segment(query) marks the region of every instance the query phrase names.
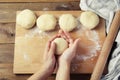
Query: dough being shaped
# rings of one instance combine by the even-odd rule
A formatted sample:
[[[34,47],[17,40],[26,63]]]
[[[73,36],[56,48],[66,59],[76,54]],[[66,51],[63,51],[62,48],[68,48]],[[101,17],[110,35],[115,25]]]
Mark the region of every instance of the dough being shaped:
[[[49,14],[44,14],[40,16],[39,17],[37,20],[37,25],[39,29],[43,31],[47,31],[54,30],[56,25],[57,20],[56,19],[53,15]]]
[[[92,29],[96,27],[98,25],[99,21],[99,17],[94,13],[90,11],[85,11],[87,12],[82,12],[80,17],[80,21],[82,25],[85,25],[83,26],[89,29]]]
[[[60,28],[64,30],[69,32],[70,31],[71,31],[76,28],[77,24],[77,21],[75,17],[70,14],[64,14],[60,16],[59,21]]]
[[[36,21],[36,16],[34,12],[28,9],[26,9],[22,11],[17,15],[16,22],[18,24],[22,27],[28,29],[33,27]]]
[[[65,39],[61,38],[57,38],[53,41],[55,42],[57,47],[56,48],[56,53],[57,55],[61,55],[64,51],[64,50],[68,48],[68,43]]]

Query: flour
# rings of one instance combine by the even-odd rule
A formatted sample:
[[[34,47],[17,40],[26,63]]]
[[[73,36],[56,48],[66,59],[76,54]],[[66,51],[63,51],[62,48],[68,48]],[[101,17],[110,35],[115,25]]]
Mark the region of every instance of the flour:
[[[89,40],[93,41],[96,44],[94,46],[92,46],[92,48],[95,48],[91,50],[90,53],[95,53],[101,49],[100,40],[99,39],[98,33],[94,30],[93,31],[90,31],[90,33],[88,32],[86,34]],[[91,46],[90,47],[91,47]]]
[[[50,37],[49,36],[46,32],[42,31],[37,27],[35,27],[31,29],[25,34],[25,38],[32,38],[38,36],[40,36],[38,37],[42,39],[45,38],[46,36]]]
[[[86,44],[84,43],[80,43],[80,46],[84,48],[87,48],[88,51],[84,53],[78,54],[76,56],[76,60],[81,61],[82,60],[86,61],[84,60],[90,59],[95,56],[97,56],[97,51],[98,53],[101,49],[101,44],[100,43],[99,34],[94,30],[87,30],[83,27],[80,27],[83,25],[79,24],[77,27],[76,34],[79,34],[80,36],[87,37],[87,39],[94,43],[94,44],[88,46],[87,42]],[[51,37],[49,34],[49,33],[44,32],[39,29],[39,28],[35,26],[35,27],[31,29],[25,34],[25,38],[29,39],[28,38],[38,37],[38,35],[40,39],[44,39],[46,37],[52,38]]]
[[[79,61],[83,60],[86,61],[84,60],[91,59],[93,57],[97,56],[97,51],[98,53],[101,49],[101,46],[99,37],[98,33],[94,30],[89,31],[91,30],[85,31],[84,32],[84,28],[80,28],[82,29],[81,32],[82,37],[83,35],[86,36],[88,40],[92,41],[94,44],[87,46],[87,44],[81,43],[80,42],[80,46],[84,47],[82,48],[87,48],[88,51],[84,53],[80,53],[76,55],[76,60],[81,60]]]
[[[74,64],[74,66],[72,66],[71,71],[74,72],[78,69],[80,65],[78,64]]]
[[[31,62],[30,56],[28,54],[24,53],[23,56],[25,62],[26,60],[26,63],[30,62],[29,63]]]

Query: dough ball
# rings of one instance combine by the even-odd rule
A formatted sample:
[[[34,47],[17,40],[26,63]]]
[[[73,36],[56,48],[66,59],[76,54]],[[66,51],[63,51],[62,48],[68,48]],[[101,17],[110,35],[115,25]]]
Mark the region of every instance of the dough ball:
[[[85,26],[86,28],[91,29],[95,28],[98,24],[99,22],[99,17],[94,13],[90,11],[85,11],[87,12],[82,12],[80,18],[80,20],[81,24]]]
[[[77,21],[75,17],[70,14],[64,14],[60,16],[59,21],[60,28],[64,30],[70,32],[68,31],[72,31],[75,27],[76,29],[77,23]]]
[[[18,24],[22,27],[28,29],[33,27],[36,21],[36,16],[34,12],[28,9],[26,9],[22,11],[17,15],[16,23]]]
[[[37,25],[40,30],[45,31],[49,31],[55,29],[56,24],[57,20],[56,19],[53,15],[49,14],[44,14],[40,16],[39,17],[37,20]]]
[[[61,55],[64,51],[66,48],[67,50],[68,45],[67,41],[65,39],[61,38],[57,38],[53,41],[55,42],[57,47],[56,52],[57,55]]]

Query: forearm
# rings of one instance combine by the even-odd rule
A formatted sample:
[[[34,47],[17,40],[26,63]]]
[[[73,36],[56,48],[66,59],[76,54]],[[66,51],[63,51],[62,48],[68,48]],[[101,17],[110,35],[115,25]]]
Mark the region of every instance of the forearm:
[[[70,64],[64,63],[65,62],[61,63],[60,62],[59,66],[56,77],[56,80],[70,80]]]
[[[43,70],[39,70],[38,72],[31,76],[28,80],[47,80],[47,79],[49,75]]]

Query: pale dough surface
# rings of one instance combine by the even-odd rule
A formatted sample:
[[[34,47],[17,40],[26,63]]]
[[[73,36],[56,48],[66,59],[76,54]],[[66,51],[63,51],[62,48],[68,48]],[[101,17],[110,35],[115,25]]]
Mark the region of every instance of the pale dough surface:
[[[89,29],[92,29],[96,27],[97,26],[99,22],[99,18],[95,13],[90,11],[85,11],[87,12],[82,12],[80,17],[80,21],[82,25],[85,25],[83,26]]]
[[[68,46],[68,44],[66,40],[62,38],[57,38],[53,41],[55,42],[57,47],[56,52],[57,55],[61,55]]]
[[[57,20],[56,19],[52,14],[44,14],[40,16],[39,17],[37,20],[37,25],[39,29],[43,31],[47,31],[54,30],[56,25]]]
[[[22,27],[28,29],[33,27],[36,21],[36,16],[34,12],[28,9],[26,9],[22,11],[17,15],[16,22],[18,24]]]
[[[60,28],[64,30],[69,32],[70,31],[71,31],[76,28],[77,24],[77,21],[75,17],[70,14],[64,14],[60,16],[59,20],[59,24]]]

